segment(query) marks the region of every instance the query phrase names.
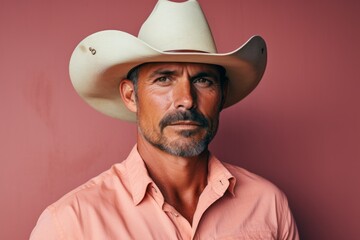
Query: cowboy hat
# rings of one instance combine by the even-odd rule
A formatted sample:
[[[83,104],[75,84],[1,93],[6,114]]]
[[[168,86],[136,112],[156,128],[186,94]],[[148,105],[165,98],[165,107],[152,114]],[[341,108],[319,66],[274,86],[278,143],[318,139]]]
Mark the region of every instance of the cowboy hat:
[[[151,14],[142,26],[137,37],[118,30],[108,30],[95,33],[82,40],[75,49],[70,60],[69,70],[72,83],[76,91],[86,102],[97,110],[109,116],[129,121],[136,121],[136,114],[127,109],[121,99],[118,89],[120,81],[126,78],[129,71],[140,64],[147,62],[186,62],[203,63],[220,65],[226,69],[226,74],[229,79],[228,92],[224,107],[228,107],[236,103],[245,97],[255,88],[262,77],[266,66],[267,54],[265,41],[259,36],[254,36],[236,50],[226,53],[218,53],[209,27],[200,6],[196,0],[190,0],[181,3],[164,0],[159,0]]]

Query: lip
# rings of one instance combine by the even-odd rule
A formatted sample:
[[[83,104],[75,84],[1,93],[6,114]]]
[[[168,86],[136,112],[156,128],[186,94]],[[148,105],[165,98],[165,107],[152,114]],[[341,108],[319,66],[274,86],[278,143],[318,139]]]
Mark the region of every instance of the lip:
[[[202,125],[200,123],[191,121],[180,121],[178,122],[174,122],[168,125],[169,128],[178,131],[184,131],[189,130],[193,131],[197,129],[201,128]]]
[[[168,125],[171,126],[201,126],[201,124],[197,122],[191,121],[177,121],[179,122],[174,122]]]

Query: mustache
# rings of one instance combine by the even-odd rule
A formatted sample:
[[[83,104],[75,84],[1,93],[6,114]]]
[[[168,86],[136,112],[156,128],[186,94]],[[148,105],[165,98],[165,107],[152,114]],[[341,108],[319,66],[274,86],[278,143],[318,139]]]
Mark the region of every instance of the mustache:
[[[167,114],[160,122],[159,124],[161,131],[167,126],[177,122],[180,121],[191,121],[195,122],[201,126],[204,127],[208,127],[209,125],[208,121],[205,116],[201,113],[196,111],[197,110],[188,110],[184,111],[178,111]]]

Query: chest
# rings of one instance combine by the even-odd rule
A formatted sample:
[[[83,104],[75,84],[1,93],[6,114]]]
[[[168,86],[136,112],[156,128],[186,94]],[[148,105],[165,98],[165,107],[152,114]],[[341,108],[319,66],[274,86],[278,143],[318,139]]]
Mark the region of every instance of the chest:
[[[185,239],[260,239],[258,240],[276,239],[276,232],[277,224],[276,219],[272,217],[271,208],[266,212],[253,206],[244,206],[240,203],[229,198],[225,197],[214,202],[209,206],[202,210],[200,205],[195,213],[193,225],[191,224],[173,207],[165,203],[160,207],[156,201],[151,196],[147,196],[141,204],[134,206],[127,205],[127,207],[118,206],[111,209],[107,209],[103,208],[103,211],[86,218],[86,226],[84,226],[82,239]]]

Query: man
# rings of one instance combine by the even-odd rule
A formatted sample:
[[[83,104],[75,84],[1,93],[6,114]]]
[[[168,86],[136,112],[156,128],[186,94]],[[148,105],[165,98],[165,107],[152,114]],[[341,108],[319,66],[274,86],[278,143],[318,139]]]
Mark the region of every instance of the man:
[[[217,54],[210,30],[198,3],[194,0],[180,3],[161,0],[142,27],[138,39],[121,31],[105,31],[96,33],[83,40],[74,51],[70,63],[70,74],[74,87],[82,98],[100,112],[123,120],[136,121],[138,126],[137,143],[126,160],[69,193],[44,211],[31,235],[31,239],[298,239],[297,230],[285,197],[282,192],[269,182],[241,168],[220,162],[208,149],[208,145],[216,134],[221,110],[238,102],[253,90],[262,77],[266,63],[266,46],[261,37],[253,37],[242,47],[229,54]]]

